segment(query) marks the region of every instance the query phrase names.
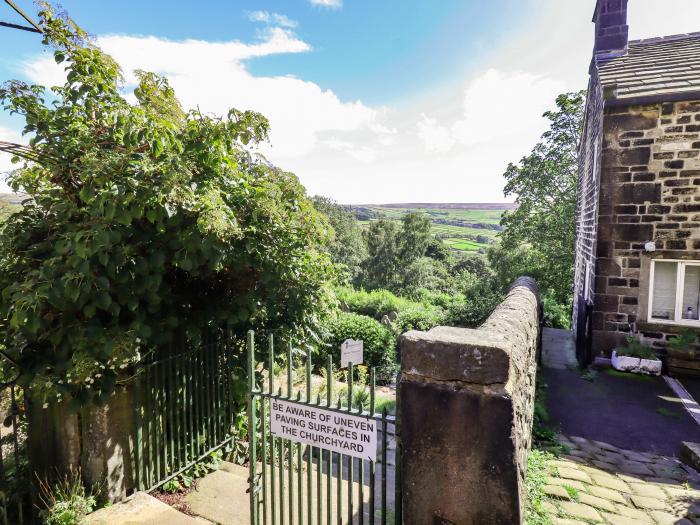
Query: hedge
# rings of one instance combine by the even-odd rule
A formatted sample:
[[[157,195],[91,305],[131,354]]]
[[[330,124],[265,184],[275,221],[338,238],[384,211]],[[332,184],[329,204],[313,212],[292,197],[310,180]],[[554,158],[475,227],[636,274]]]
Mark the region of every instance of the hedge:
[[[375,368],[377,381],[381,383],[387,383],[393,380],[397,371],[396,356],[396,337],[392,331],[374,319],[370,317],[353,313],[342,313],[330,323],[329,334],[326,338],[325,345],[315,354],[314,363],[318,370],[326,364],[328,353],[332,355],[334,362],[339,364],[340,356],[340,346],[346,339],[362,340],[364,344],[364,365]]]

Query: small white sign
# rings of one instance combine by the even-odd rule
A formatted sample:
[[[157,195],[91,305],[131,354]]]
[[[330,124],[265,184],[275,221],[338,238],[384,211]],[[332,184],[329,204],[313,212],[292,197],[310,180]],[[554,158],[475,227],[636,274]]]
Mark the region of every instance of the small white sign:
[[[363,340],[358,340],[346,339],[341,345],[341,352],[340,367],[344,368],[348,367],[349,363],[356,365],[363,363]]]
[[[271,399],[271,408],[270,413],[271,431],[274,436],[340,453],[365,460],[376,461],[377,437],[377,428],[375,419],[367,417],[336,412],[309,405],[276,399]]]

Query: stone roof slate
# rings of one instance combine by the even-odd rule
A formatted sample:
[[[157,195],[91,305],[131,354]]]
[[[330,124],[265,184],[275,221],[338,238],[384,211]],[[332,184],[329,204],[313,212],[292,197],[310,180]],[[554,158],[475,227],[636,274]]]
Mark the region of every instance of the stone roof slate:
[[[700,92],[700,32],[688,34],[634,41],[629,41],[628,54],[603,61],[598,60],[597,67],[600,80],[609,97],[620,100],[682,94],[688,92]]]

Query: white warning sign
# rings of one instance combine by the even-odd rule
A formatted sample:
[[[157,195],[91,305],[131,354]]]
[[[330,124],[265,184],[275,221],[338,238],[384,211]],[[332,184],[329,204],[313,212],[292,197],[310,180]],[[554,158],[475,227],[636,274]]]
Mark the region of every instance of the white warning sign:
[[[347,414],[323,409],[318,407],[276,399],[271,399],[271,409],[270,413],[271,427],[271,432],[275,436],[318,447],[362,459],[375,461],[376,457],[377,441],[377,430],[376,421],[368,417]]]
[[[341,346],[341,368],[347,368],[349,364],[358,365],[363,363],[363,340],[346,339]]]

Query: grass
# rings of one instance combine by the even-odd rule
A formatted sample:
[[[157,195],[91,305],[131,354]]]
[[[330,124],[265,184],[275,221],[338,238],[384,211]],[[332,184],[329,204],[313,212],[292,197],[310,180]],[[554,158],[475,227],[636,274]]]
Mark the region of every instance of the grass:
[[[573,501],[577,502],[580,500],[580,496],[579,491],[575,488],[569,485],[563,485],[563,487],[566,491],[568,495]]]
[[[442,240],[451,248],[462,251],[477,251],[482,248],[486,247],[487,245],[463,239],[446,238]]]
[[[598,373],[594,370],[590,369],[586,369],[581,371],[581,378],[587,381],[591,382],[595,381],[597,374]]]
[[[664,407],[661,407],[656,409],[656,413],[657,413],[665,417],[673,418],[674,419],[680,419],[682,415],[677,412],[668,409]]]
[[[552,520],[544,506],[546,499],[544,488],[547,478],[551,473],[548,468],[547,461],[554,458],[551,453],[535,449],[533,449],[529,456],[527,469],[526,482],[527,504],[525,514],[525,525],[552,525]]]
[[[380,395],[376,395],[375,400],[375,413],[381,413],[386,407],[387,413],[391,414],[394,413],[396,406],[396,401],[395,397],[387,397]]]
[[[480,243],[476,241],[477,236],[486,237],[491,243],[496,237],[499,231],[488,228],[499,224],[503,213],[507,206],[497,210],[438,208],[398,208],[373,205],[361,208],[372,211],[378,217],[399,221],[407,212],[418,212],[427,215],[432,221],[432,230],[433,234],[443,239],[450,248],[462,252],[476,252],[489,246],[489,242]],[[461,221],[466,224],[479,225],[484,225],[484,228],[469,226],[463,226],[459,224],[445,224],[435,221]],[[366,228],[370,224],[370,220],[364,220],[359,223]]]
[[[644,382],[653,382],[654,378],[650,376],[625,372],[624,372],[610,368],[604,372],[610,376],[615,377]]]

